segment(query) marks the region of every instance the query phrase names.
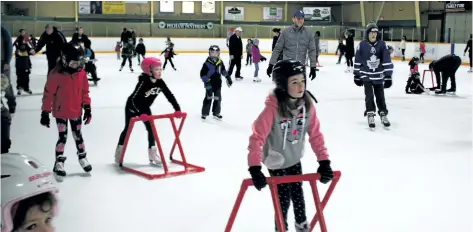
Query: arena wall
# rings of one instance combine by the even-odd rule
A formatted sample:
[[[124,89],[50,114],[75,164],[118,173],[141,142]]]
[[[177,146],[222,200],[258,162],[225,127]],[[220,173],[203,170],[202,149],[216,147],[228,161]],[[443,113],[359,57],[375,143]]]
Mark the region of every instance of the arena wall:
[[[210,45],[218,45],[223,53],[228,53],[228,49],[226,45],[226,40],[221,38],[172,38],[175,48],[176,53],[207,53]],[[445,55],[453,52],[462,58],[464,66],[469,64],[468,56],[463,56],[463,52],[467,44],[434,43],[426,43],[426,49],[425,60],[429,61],[437,59]],[[115,53],[114,49],[117,41],[121,41],[119,37],[90,37],[94,51],[99,54],[104,53]],[[160,53],[164,50],[166,37],[144,37],[144,43],[146,46],[147,53]],[[335,52],[338,46],[338,41],[334,40],[320,40],[320,47],[323,55],[335,55]],[[407,43],[405,54],[407,60],[414,56],[419,56],[419,43]],[[271,54],[272,39],[260,39],[260,49],[263,54]],[[395,50],[393,59],[397,60],[401,58],[401,52],[399,48],[400,42],[389,42],[388,40],[387,44],[393,46]],[[355,41],[355,47],[358,45],[359,41]],[[68,42],[71,38],[67,38]],[[247,43],[243,41],[244,45]]]

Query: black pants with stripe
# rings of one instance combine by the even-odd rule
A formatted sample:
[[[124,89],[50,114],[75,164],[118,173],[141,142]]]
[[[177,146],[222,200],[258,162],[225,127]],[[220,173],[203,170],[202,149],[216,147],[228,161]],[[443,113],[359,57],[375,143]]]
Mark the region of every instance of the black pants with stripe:
[[[124,145],[124,144],[128,129],[129,129],[130,119],[134,117],[139,116],[141,116],[136,113],[133,113],[128,106],[126,107],[125,108],[125,126],[123,130],[120,135],[118,145]],[[148,148],[154,147],[156,142],[155,140],[150,122],[146,121],[144,124],[147,131],[148,142],[149,144]],[[146,111],[144,114],[151,115],[151,110]]]

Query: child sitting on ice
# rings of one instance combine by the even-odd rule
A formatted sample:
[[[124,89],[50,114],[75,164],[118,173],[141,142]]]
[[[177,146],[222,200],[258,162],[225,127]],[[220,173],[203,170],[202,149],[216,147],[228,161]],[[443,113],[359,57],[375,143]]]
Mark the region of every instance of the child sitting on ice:
[[[418,71],[418,64],[421,60],[417,57],[413,57],[409,62],[410,70],[410,76],[407,82],[405,89],[406,94],[421,94],[426,91],[425,87],[422,84],[420,80],[420,75]]]

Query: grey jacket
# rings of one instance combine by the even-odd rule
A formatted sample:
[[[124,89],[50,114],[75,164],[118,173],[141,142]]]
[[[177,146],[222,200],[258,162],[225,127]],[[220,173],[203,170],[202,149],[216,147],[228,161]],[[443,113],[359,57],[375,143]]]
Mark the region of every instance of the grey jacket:
[[[310,67],[316,67],[316,56],[317,54],[315,45],[314,34],[310,29],[303,26],[301,28],[297,28],[294,24],[292,27],[289,27],[282,31],[280,36],[272,53],[269,64],[273,65],[277,62],[277,58],[282,51],[283,55],[283,60],[297,60],[305,64],[307,57],[307,52],[309,55],[310,63]]]

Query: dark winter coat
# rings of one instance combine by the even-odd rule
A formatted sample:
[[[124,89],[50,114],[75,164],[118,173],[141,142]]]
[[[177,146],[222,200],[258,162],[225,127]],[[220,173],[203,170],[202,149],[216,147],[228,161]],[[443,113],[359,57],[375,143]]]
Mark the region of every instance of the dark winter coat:
[[[374,43],[374,44],[365,40],[360,42],[357,48],[355,56],[354,67],[354,72],[355,76],[359,76],[363,81],[371,81],[375,84],[383,83],[385,77],[392,77],[393,69],[394,68],[389,51],[389,49],[385,42],[381,40]]]
[[[153,103],[157,96],[162,92],[173,107],[175,111],[182,111],[175,97],[164,81],[163,79],[158,79],[153,83],[150,76],[144,73],[139,76],[138,80],[139,80],[132,94],[128,97],[126,105],[126,109],[135,115],[147,114],[150,115],[151,113],[150,107]]]
[[[91,100],[89,96],[89,87],[88,78],[85,69],[71,74],[60,71],[62,67],[58,66],[50,72],[47,79],[44,90],[41,111],[51,112],[55,118],[68,119],[76,119],[82,116],[82,110],[85,105],[91,105]]]
[[[449,76],[455,73],[458,68],[461,64],[461,58],[458,56],[449,54],[449,55],[444,56],[441,58],[432,62],[432,68],[434,72],[437,77],[441,74],[439,73],[444,73]]]
[[[134,45],[136,45],[136,34],[133,30],[133,32],[131,32],[131,37]]]
[[[144,44],[143,43],[139,43],[136,47],[135,49],[136,53],[144,56],[146,55],[146,48]]]
[[[222,60],[219,57],[215,62],[214,60],[216,59],[208,57],[206,61],[204,63],[202,67],[200,72],[200,76],[205,85],[209,85],[210,84],[214,90],[220,89],[222,86],[222,76],[223,76],[228,79],[230,78],[228,73]]]
[[[129,39],[132,39],[132,33],[129,31],[123,31],[121,34],[121,38],[120,42],[123,44],[124,44],[128,43]]]
[[[472,51],[472,39],[469,39],[467,42],[467,46],[465,48],[464,53],[466,53],[468,51],[471,55]]]
[[[229,42],[229,54],[234,56],[236,60],[237,58],[240,59],[243,54],[243,44],[241,38],[242,37],[239,37],[235,34],[234,34],[230,37]]]
[[[8,83],[11,83],[10,72],[11,68],[4,70],[4,65],[6,64],[10,65],[12,54],[13,48],[12,43],[12,39],[11,35],[5,27],[1,24],[1,51],[0,49],[1,55],[1,73],[5,75],[8,79]],[[4,105],[3,100],[1,108],[2,117],[9,113],[13,114],[16,110],[16,98],[14,94],[12,85],[10,84],[5,87],[5,97],[7,101],[8,110]]]
[[[354,57],[355,53],[354,43],[354,39],[353,36],[348,36],[348,38],[346,38],[345,45],[345,56],[349,58],[350,58]]]
[[[1,72],[4,73],[4,64],[10,64],[10,63],[12,56],[13,49],[12,42],[12,38],[10,34],[6,28],[2,25],[1,26]]]
[[[272,51],[273,51],[275,47],[280,36],[278,35],[279,36],[274,36],[273,38],[272,47]],[[281,52],[277,60],[278,60],[278,61],[283,59],[283,53]]]
[[[55,27],[53,27],[53,31],[49,36],[46,32],[43,32],[41,36],[35,49],[36,54],[37,53],[42,50],[42,49],[46,44],[46,55],[48,60],[55,60],[60,56],[62,47],[67,41],[65,37],[61,31],[60,31]]]
[[[128,43],[125,43],[122,49],[122,50],[121,54],[123,58],[126,58],[131,57],[135,55],[135,50],[133,45]]]
[[[87,35],[83,34],[81,35],[80,36],[78,32],[74,33],[70,42],[75,43],[84,43],[84,47],[87,48],[91,48],[91,42]]]
[[[337,50],[339,53],[340,54],[344,54],[346,50],[346,47],[341,41],[338,45]]]
[[[171,47],[169,47],[165,49],[161,54],[161,55],[164,54],[164,57],[168,59],[170,59],[174,57],[174,55],[177,55],[174,53],[174,49]]]

